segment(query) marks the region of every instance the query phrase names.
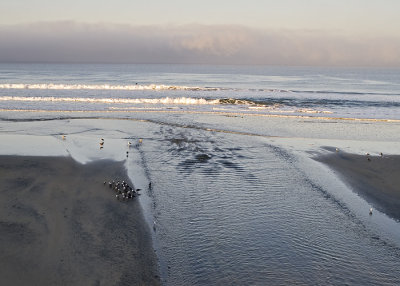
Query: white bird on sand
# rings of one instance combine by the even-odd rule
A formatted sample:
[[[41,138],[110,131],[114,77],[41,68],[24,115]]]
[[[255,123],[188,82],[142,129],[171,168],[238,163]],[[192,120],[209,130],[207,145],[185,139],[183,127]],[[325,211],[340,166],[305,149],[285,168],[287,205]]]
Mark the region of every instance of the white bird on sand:
[[[373,208],[371,208],[370,208],[369,213],[371,216],[373,212]]]

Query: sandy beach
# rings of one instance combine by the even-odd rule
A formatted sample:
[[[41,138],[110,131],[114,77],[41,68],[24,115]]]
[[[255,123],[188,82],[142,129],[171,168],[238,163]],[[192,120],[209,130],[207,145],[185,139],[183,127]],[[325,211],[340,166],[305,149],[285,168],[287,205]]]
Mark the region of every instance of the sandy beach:
[[[0,64],[0,215],[0,285],[266,285],[400,285],[400,198],[399,194],[400,148],[400,71],[396,69],[320,67],[145,64],[21,64]],[[143,190],[135,200],[119,202],[105,182],[113,179],[125,180]]]
[[[315,160],[325,163],[337,173],[350,186],[352,190],[359,194],[375,208],[385,213],[400,222],[400,156],[396,155],[370,156],[372,155],[358,155],[339,151],[331,154],[320,156]]]
[[[135,200],[124,202],[117,201],[113,192],[102,182],[114,179],[128,180],[123,163],[107,160],[97,161],[83,165],[68,157],[0,156],[0,285],[159,285],[156,256],[152,248],[150,230],[145,223],[139,202]]]

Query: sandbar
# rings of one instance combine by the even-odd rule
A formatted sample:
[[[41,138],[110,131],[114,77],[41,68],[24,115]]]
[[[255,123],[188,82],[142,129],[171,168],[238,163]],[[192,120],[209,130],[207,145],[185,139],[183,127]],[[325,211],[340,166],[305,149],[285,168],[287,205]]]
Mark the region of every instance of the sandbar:
[[[400,155],[363,155],[347,153],[342,151],[334,152],[319,156],[314,159],[326,164],[338,174],[351,188],[355,192],[361,196],[375,208],[400,222]]]
[[[83,165],[68,157],[8,156],[0,156],[0,285],[160,285],[157,267],[157,259],[152,246],[150,229],[145,222],[138,199],[125,202],[116,201],[114,192],[102,182],[114,179],[128,180],[123,162],[104,160],[97,161]]]

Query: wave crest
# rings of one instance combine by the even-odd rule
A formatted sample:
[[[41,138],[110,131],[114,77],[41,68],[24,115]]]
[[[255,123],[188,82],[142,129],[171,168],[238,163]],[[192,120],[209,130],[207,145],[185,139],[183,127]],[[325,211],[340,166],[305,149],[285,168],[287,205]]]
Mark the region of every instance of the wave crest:
[[[133,90],[178,90],[201,91],[208,91],[219,90],[219,88],[205,87],[176,86],[174,85],[159,85],[155,84],[143,85],[136,84],[134,85],[117,85],[101,84],[97,85],[85,84],[64,84],[42,83],[35,84],[13,83],[7,83],[3,84],[0,84],[0,89],[38,89],[61,90]]]
[[[94,103],[117,104],[159,104],[194,105],[246,105],[255,108],[264,108],[268,105],[264,103],[259,103],[250,100],[229,98],[215,99],[210,99],[186,97],[182,97],[174,98],[170,97],[156,98],[100,98],[78,97],[45,97],[23,96],[0,96],[0,101],[9,101],[42,102],[75,102]],[[274,107],[278,107],[275,103]]]
[[[201,98],[190,98],[186,97],[174,98],[167,97],[161,98],[103,98],[63,97],[32,97],[10,96],[4,96],[0,98],[1,101],[20,101],[43,102],[74,102],[97,103],[103,103],[138,104],[171,104],[194,105],[202,105],[219,104],[219,100],[209,100]]]

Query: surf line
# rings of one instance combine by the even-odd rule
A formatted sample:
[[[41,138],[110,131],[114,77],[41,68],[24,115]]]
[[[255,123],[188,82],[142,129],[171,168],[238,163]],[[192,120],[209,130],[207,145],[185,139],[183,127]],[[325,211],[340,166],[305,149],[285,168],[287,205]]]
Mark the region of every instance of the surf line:
[[[294,115],[272,114],[241,113],[235,112],[226,112],[198,111],[176,110],[109,110],[54,110],[32,109],[8,109],[2,108],[0,111],[7,112],[19,112],[48,113],[165,113],[188,114],[199,114],[218,115],[231,117],[235,116],[239,117],[248,116],[258,117],[279,118],[289,118],[302,119],[319,120],[323,120],[330,121],[328,120],[348,121],[373,122],[400,123],[400,119],[370,118],[359,118],[337,117],[310,116],[308,115]],[[112,119],[111,117],[106,119]]]

